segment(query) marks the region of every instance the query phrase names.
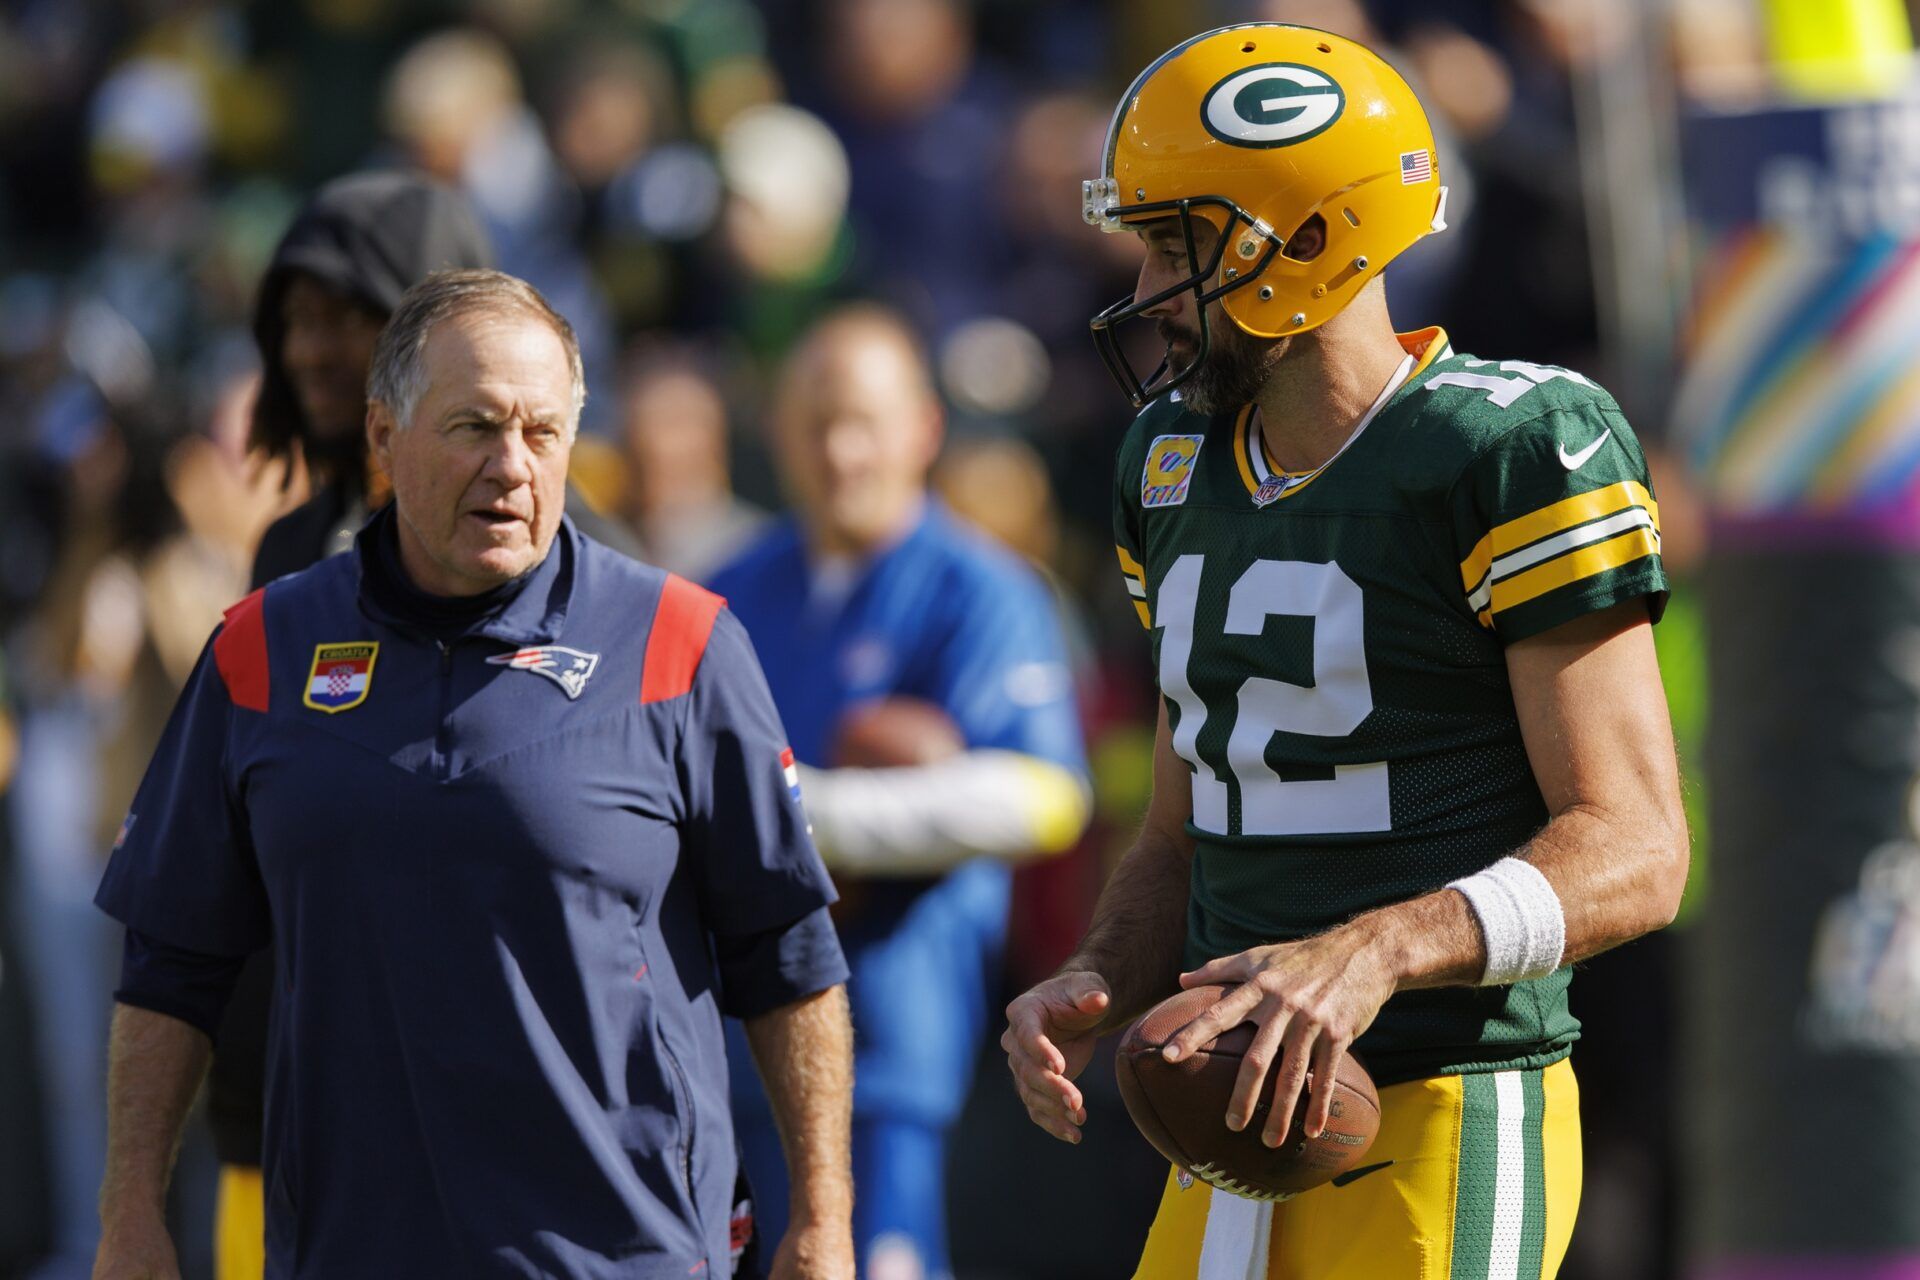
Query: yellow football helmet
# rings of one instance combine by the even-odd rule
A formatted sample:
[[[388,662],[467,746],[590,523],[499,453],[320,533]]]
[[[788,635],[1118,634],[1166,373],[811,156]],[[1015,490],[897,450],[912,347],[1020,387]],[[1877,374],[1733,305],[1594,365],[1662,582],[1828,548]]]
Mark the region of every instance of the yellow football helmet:
[[[1120,99],[1107,134],[1103,174],[1083,184],[1083,217],[1109,233],[1158,218],[1180,217],[1193,275],[1148,299],[1124,298],[1091,322],[1102,357],[1136,407],[1171,389],[1200,367],[1210,350],[1206,303],[1217,298],[1234,325],[1252,336],[1274,338],[1307,332],[1334,316],[1391,260],[1423,236],[1443,228],[1446,198],[1428,118],[1403,77],[1370,50],[1343,37],[1306,27],[1258,22],[1221,28],[1180,43],[1146,67]],[[1196,294],[1200,347],[1193,363],[1169,374],[1166,360],[1142,382],[1115,338],[1117,326],[1187,289]],[[1317,216],[1324,224],[1323,247],[1307,261],[1286,255],[1288,241]],[[1204,265],[1194,251],[1193,216],[1206,218],[1221,234]]]

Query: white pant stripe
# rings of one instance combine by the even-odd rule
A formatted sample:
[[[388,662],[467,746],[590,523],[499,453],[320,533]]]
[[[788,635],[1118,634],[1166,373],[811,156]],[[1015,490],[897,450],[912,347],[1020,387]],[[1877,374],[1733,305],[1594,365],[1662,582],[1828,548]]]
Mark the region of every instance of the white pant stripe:
[[[1525,1204],[1524,1096],[1521,1074],[1515,1070],[1494,1073],[1497,1107],[1496,1183],[1493,1230],[1489,1257],[1488,1280],[1517,1280]]]
[[[1267,1273],[1273,1203],[1250,1200],[1208,1187],[1210,1194],[1207,1221],[1195,1280],[1264,1280]]]

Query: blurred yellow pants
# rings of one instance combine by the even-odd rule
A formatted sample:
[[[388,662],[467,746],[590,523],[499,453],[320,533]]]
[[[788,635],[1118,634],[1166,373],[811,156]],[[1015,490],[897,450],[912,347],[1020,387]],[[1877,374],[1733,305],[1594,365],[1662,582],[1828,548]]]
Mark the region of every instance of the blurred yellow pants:
[[[215,1214],[215,1280],[262,1280],[264,1272],[264,1205],[262,1172],[256,1167],[223,1165],[220,1173]]]
[[[1359,1167],[1333,1182],[1275,1204],[1248,1200],[1170,1175],[1135,1280],[1482,1280],[1547,1280],[1557,1273],[1570,1239],[1580,1194],[1581,1154],[1577,1087],[1568,1061],[1545,1068],[1415,1080],[1381,1089],[1381,1130]]]

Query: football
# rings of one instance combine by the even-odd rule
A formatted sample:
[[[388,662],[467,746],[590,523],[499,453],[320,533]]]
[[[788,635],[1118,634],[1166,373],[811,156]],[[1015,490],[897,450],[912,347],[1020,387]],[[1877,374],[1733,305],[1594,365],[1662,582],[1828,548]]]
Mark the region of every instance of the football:
[[[1250,1199],[1279,1200],[1312,1188],[1353,1168],[1368,1151],[1378,1131],[1380,1118],[1378,1092],[1364,1069],[1349,1053],[1340,1063],[1328,1125],[1317,1139],[1304,1136],[1304,1120],[1313,1077],[1302,1092],[1290,1130],[1278,1148],[1267,1148],[1259,1138],[1274,1098],[1271,1073],[1250,1122],[1238,1133],[1226,1127],[1225,1114],[1244,1053],[1256,1030],[1251,1022],[1229,1029],[1176,1064],[1165,1061],[1160,1051],[1170,1038],[1230,989],[1214,984],[1184,991],[1155,1006],[1129,1027],[1116,1054],[1117,1081],[1128,1112],[1143,1135],[1166,1158],[1212,1186]]]
[[[874,699],[850,707],[839,720],[828,757],[833,767],[881,768],[932,764],[961,752],[966,746],[958,727],[942,708],[925,700],[899,696]]]

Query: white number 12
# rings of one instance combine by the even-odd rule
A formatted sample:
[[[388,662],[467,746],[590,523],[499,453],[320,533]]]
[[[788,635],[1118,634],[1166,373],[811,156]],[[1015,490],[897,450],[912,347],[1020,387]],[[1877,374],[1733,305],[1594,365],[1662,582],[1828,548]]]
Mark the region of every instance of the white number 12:
[[[1333,779],[1285,781],[1265,762],[1266,749],[1276,731],[1342,739],[1355,731],[1373,708],[1363,642],[1364,603],[1361,590],[1336,563],[1259,560],[1252,563],[1230,589],[1224,633],[1259,636],[1269,615],[1300,616],[1314,619],[1314,683],[1310,688],[1254,675],[1244,680],[1237,693],[1235,718],[1227,746],[1227,764],[1241,787],[1241,835],[1280,836],[1386,831],[1391,827],[1389,771],[1387,762],[1335,766]],[[1172,749],[1193,768],[1193,818],[1199,829],[1228,835],[1228,787],[1199,755],[1196,742],[1209,711],[1189,682],[1196,608],[1205,556],[1194,554],[1180,556],[1160,583],[1154,624],[1164,629],[1159,659],[1160,684],[1180,713],[1172,734]]]

